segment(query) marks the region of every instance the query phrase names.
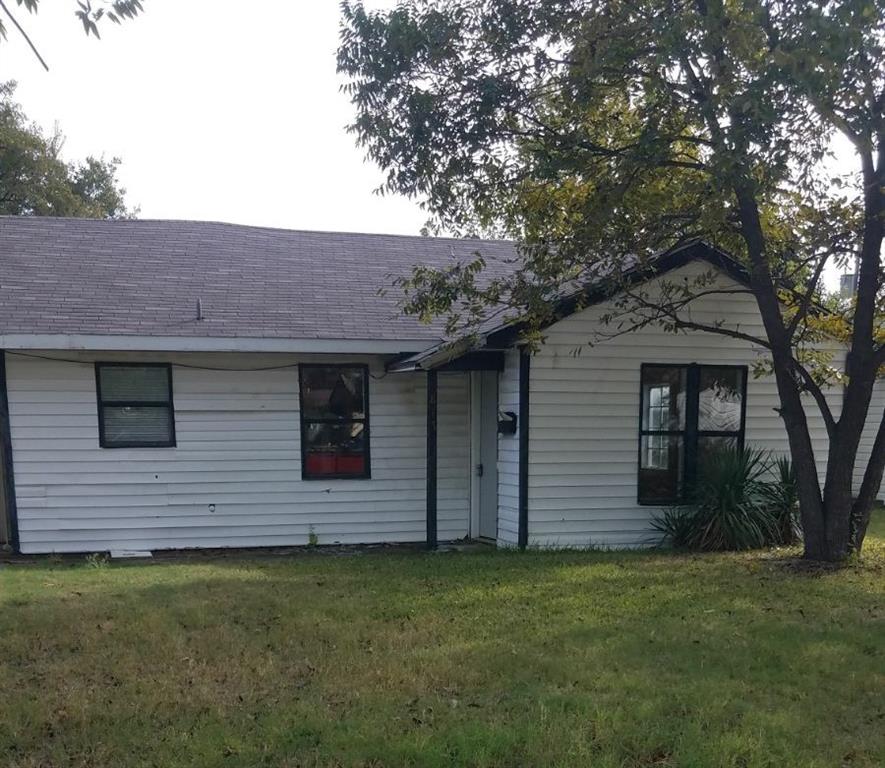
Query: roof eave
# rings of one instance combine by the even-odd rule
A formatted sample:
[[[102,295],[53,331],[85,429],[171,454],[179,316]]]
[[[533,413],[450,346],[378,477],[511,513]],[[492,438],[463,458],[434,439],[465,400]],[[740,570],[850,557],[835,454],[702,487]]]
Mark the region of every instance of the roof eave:
[[[183,352],[233,352],[283,353],[413,355],[427,348],[429,343],[428,339],[324,339],[225,337],[213,337],[65,334],[12,333],[0,335],[0,349],[104,351]]]

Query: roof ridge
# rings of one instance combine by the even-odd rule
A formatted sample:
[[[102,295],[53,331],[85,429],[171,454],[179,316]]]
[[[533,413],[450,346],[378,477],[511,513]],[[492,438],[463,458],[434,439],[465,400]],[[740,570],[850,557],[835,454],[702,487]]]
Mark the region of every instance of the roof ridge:
[[[153,224],[188,224],[227,227],[238,229],[288,233],[383,238],[399,238],[409,240],[464,243],[473,242],[512,245],[517,241],[510,239],[502,239],[470,237],[410,235],[398,233],[368,232],[343,230],[303,229],[240,223],[216,220],[161,218],[131,218],[109,219],[63,216],[39,216],[0,214],[0,221],[5,220],[32,222],[61,222],[70,221],[104,225],[148,223]]]

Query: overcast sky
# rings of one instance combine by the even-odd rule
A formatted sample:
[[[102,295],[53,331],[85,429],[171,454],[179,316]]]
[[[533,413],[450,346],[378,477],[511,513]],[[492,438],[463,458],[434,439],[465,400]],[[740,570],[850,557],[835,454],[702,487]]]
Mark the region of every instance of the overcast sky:
[[[146,14],[119,27],[104,22],[101,41],[86,37],[73,14],[76,0],[42,0],[37,17],[18,9],[19,18],[51,67],[47,74],[14,29],[0,48],[0,80],[18,80],[17,97],[33,120],[50,129],[57,121],[68,138],[64,150],[69,159],[102,154],[123,159],[120,175],[130,204],[140,206],[141,218],[186,218],[307,229],[417,234],[426,217],[413,200],[372,194],[382,179],[380,170],[365,159],[345,129],[354,112],[340,88],[335,62],[339,17],[339,0],[250,0],[249,4],[223,0],[145,0]],[[855,164],[844,141],[836,165]],[[396,0],[371,0],[372,7],[391,7]],[[833,288],[838,280],[836,270],[830,269],[827,281]]]
[[[73,159],[93,154],[123,159],[120,175],[130,204],[141,206],[141,218],[178,218],[216,220],[292,228],[417,234],[427,216],[411,200],[373,195],[382,177],[377,167],[365,161],[345,127],[354,115],[335,70],[339,15],[338,0],[250,0],[249,4],[218,0],[145,0],[145,15],[120,27],[104,22],[101,41],[86,37],[74,15],[75,0],[42,0],[37,17],[20,10],[17,16],[51,67],[46,73],[13,28],[0,46],[0,80],[18,80],[17,97],[30,117],[48,129],[57,121],[67,137],[64,154]],[[376,0],[374,6],[394,4]]]

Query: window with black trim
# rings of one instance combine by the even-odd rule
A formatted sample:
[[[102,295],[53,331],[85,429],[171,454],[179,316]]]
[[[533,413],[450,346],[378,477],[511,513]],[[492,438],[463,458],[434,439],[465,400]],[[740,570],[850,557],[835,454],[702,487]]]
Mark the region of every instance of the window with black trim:
[[[171,364],[95,363],[100,446],[106,448],[135,447],[175,447],[175,431]]]
[[[644,364],[641,369],[641,408],[639,452],[638,501],[643,504],[670,504],[684,500],[686,490],[702,470],[705,457],[724,447],[742,447],[744,442],[747,366],[723,366]]]
[[[340,478],[370,478],[368,387],[368,370],[366,365],[299,365],[302,462],[302,478],[307,479]]]

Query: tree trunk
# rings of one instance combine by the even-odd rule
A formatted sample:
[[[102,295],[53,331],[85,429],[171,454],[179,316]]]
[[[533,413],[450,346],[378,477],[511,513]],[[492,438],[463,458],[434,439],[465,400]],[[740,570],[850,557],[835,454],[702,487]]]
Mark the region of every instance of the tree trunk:
[[[842,413],[830,438],[823,497],[828,560],[833,561],[843,560],[854,551],[852,524],[855,504],[853,493],[853,478],[861,436],[868,416],[875,376],[868,363],[860,369],[850,373],[850,384],[846,391]]]
[[[766,258],[765,238],[751,182],[739,179],[734,185],[743,235],[749,254],[751,286],[770,345],[777,388],[781,403],[780,414],[784,422],[797,482],[797,489],[805,546],[805,558],[825,560],[830,559],[827,541],[824,507],[813,447],[799,387],[793,373],[791,341],[784,322],[778,297]]]
[[[865,471],[861,486],[851,512],[851,547],[857,554],[861,552],[870,519],[876,492],[880,488],[885,470],[885,410],[883,410],[879,426],[868,465]]]
[[[807,559],[820,560],[832,560],[832,554],[829,549],[826,523],[827,513],[821,492],[814,451],[806,416],[798,387],[790,372],[789,361],[774,361],[776,383],[781,402],[780,412],[788,438],[793,466],[796,474],[797,487],[804,544],[804,555]]]
[[[848,378],[841,415],[831,440],[824,497],[829,548],[836,557],[844,557],[862,546],[875,493],[881,480],[883,455],[881,423],[857,501],[852,496],[853,471],[860,439],[866,422],[879,367],[874,332],[878,310],[877,298],[881,285],[882,266],[881,258],[885,221],[885,132],[879,137],[878,158],[874,157],[872,147],[859,148],[864,186],[864,220],[859,257],[858,282],[850,347],[846,363]]]
[[[744,238],[750,261],[751,285],[769,341],[783,418],[796,474],[806,558],[834,562],[842,561],[862,545],[875,491],[879,486],[885,462],[885,446],[880,428],[859,498],[853,499],[853,475],[860,439],[867,417],[878,370],[873,334],[880,269],[880,258],[885,210],[882,188],[885,170],[873,167],[869,156],[864,159],[866,217],[860,259],[859,285],[852,338],[847,363],[849,382],[845,392],[841,416],[829,433],[830,438],[824,487],[822,494],[800,388],[794,375],[794,355],[791,336],[784,322],[777,293],[766,258],[766,243],[752,184],[747,176],[735,180],[734,188]]]

